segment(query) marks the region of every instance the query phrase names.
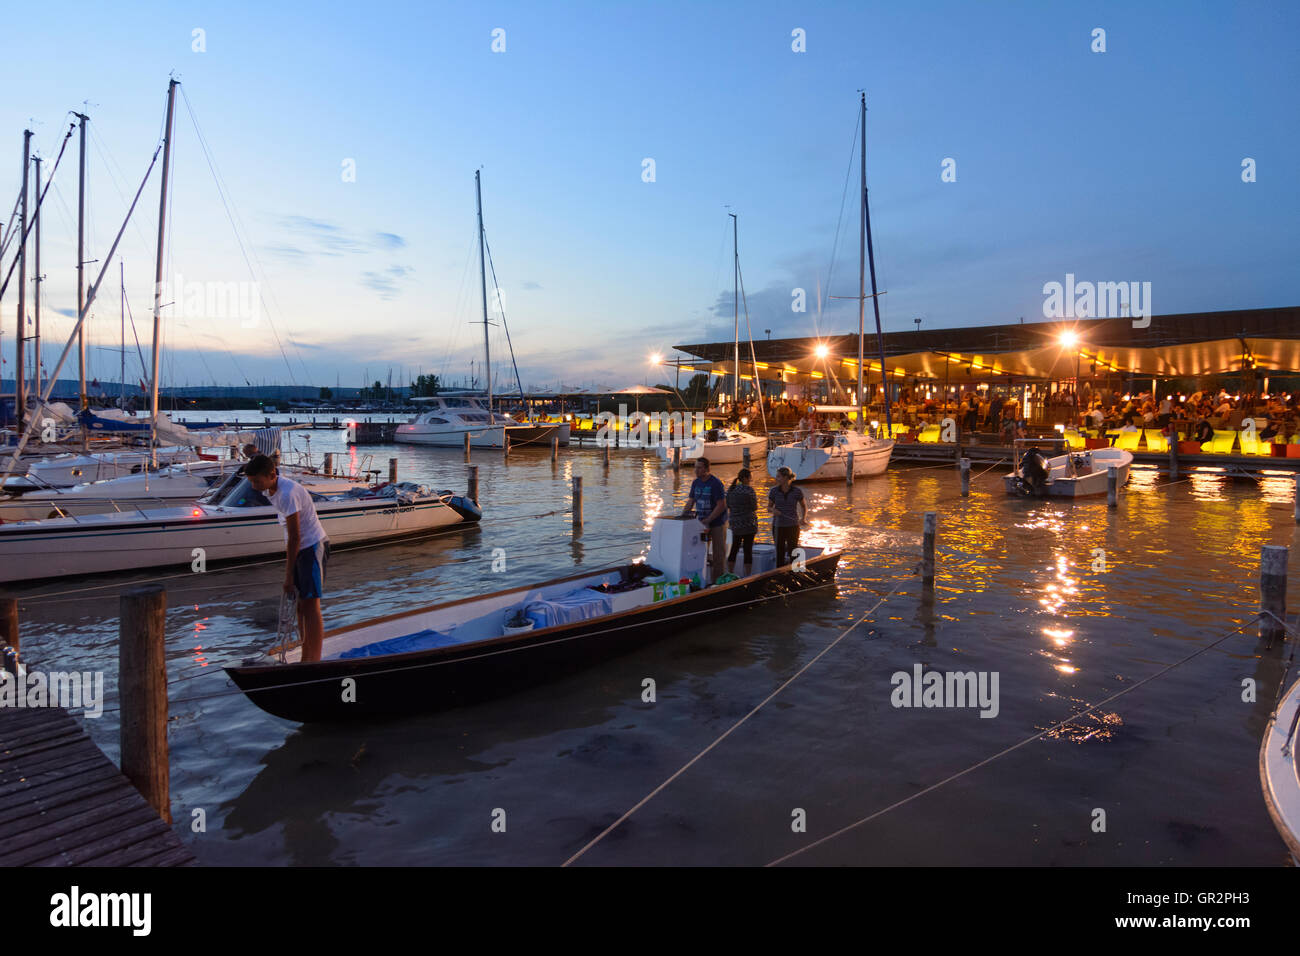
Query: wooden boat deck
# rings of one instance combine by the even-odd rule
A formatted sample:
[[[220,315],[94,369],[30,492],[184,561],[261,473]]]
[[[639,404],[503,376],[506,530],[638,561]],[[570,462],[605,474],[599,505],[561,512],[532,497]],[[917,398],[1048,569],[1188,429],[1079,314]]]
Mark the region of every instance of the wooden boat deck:
[[[56,708],[18,709],[0,709],[0,818],[5,821],[5,838],[0,843],[0,867],[25,866],[165,866],[194,865],[196,858],[67,712]]]

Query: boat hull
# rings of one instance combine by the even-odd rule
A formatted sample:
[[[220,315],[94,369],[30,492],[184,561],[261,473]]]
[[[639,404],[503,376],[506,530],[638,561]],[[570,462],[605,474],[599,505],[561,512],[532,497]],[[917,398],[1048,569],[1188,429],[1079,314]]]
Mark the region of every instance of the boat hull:
[[[700,440],[657,446],[656,452],[661,460],[671,462],[674,447],[681,447],[681,461],[688,462],[700,457],[706,458],[711,465],[743,463],[745,455],[745,448],[749,450],[751,463],[763,458],[767,453],[767,438],[760,436],[746,435],[742,440],[711,442]]]
[[[433,446],[463,448],[466,434],[470,436],[471,448],[503,448],[505,434],[509,433],[512,448],[535,444],[549,446],[553,438],[559,438],[561,444],[567,445],[569,426],[550,423],[515,425],[480,426],[476,428],[428,426],[408,423],[397,427],[394,436],[394,442]]]
[[[827,448],[805,448],[798,444],[780,446],[771,450],[768,455],[768,472],[773,473],[781,467],[788,467],[793,473],[797,481],[845,480],[847,473],[847,450],[842,446],[834,446]],[[855,477],[870,477],[883,474],[888,466],[894,445],[894,441],[876,441],[868,446],[851,448],[854,454],[853,471]]]
[[[0,583],[193,564],[201,553],[204,563],[255,558],[266,554],[283,554],[286,539],[272,507],[243,508],[168,508],[129,514],[102,514],[0,526]],[[410,536],[478,519],[439,499],[425,499],[406,505],[391,499],[356,502],[317,502],[316,510],[332,548]]]
[[[313,663],[263,664],[225,668],[232,680],[260,708],[276,716],[299,722],[346,722],[444,710],[502,696],[577,672],[595,663],[679,633],[684,625],[678,615],[689,615],[684,626],[701,625],[756,601],[832,582],[841,552],[835,551],[809,559],[804,570],[796,571],[790,565],[734,582],[598,618],[448,647],[377,657],[327,660]],[[355,700],[346,703],[340,691],[341,680],[355,680]]]
[[[1072,498],[1089,497],[1108,494],[1108,465],[1116,466],[1118,487],[1123,488],[1129,479],[1132,453],[1118,449],[1102,449],[1095,452],[1087,453],[1097,470],[1081,475],[1067,476],[1065,466],[1071,455],[1055,456],[1047,461],[1049,478],[1044,487],[1043,497]],[[1004,487],[1008,495],[1025,495],[1017,472],[1011,474],[1003,476]]]
[[[1265,729],[1259,755],[1259,766],[1262,788],[1267,808],[1274,825],[1283,839],[1294,861],[1300,862],[1300,777],[1294,748],[1296,742],[1292,737],[1292,730],[1300,714],[1300,680],[1292,685],[1279,703]]]

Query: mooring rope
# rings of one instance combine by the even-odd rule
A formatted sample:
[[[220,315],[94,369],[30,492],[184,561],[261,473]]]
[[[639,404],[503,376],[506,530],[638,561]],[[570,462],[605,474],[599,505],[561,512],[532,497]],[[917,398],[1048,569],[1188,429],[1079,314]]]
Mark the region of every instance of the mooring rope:
[[[777,696],[836,646],[859,625],[869,618],[875,611],[909,579],[902,579],[870,608],[786,681],[701,751],[563,863],[562,867],[568,867],[603,839],[717,746],[763,707]]]
[[[1068,725],[1201,655],[1241,632],[1266,612],[1261,611],[1222,637],[1202,647],[1183,658],[1138,681],[1131,686],[1035,734],[1020,741],[917,792],[791,852],[768,862],[765,867],[776,866],[905,805],[1000,758]]]

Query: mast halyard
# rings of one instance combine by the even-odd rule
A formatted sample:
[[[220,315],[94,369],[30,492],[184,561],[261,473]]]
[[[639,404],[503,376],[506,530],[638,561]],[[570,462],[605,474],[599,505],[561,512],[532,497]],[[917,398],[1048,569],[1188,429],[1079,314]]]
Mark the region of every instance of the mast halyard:
[[[22,179],[19,228],[19,274],[18,319],[16,342],[15,399],[15,415],[18,432],[23,432],[26,417],[25,396],[25,333],[26,311],[26,269],[28,193],[28,170],[30,159],[30,141],[33,132],[25,129],[23,137]]]
[[[42,158],[38,155],[33,158],[35,173],[34,193],[37,199],[37,203],[34,218],[34,325],[34,348],[33,377],[36,396],[40,396],[42,391],[41,372],[41,284],[43,278],[41,274],[41,188],[41,170]]]
[[[150,432],[151,462],[156,468],[156,440],[159,409],[159,363],[160,317],[165,248],[165,224],[170,165],[170,152],[173,124],[175,87],[179,84],[174,78],[169,81],[164,137],[162,174],[160,195],[159,219],[154,292],[151,394],[151,406],[152,418]]]
[[[740,380],[739,363],[738,330],[739,293],[738,282],[739,271],[738,260],[738,218],[736,214],[728,213],[733,220],[733,302],[735,315],[734,350],[733,356],[734,388],[733,400],[738,410],[740,398]]]
[[[125,395],[125,310],[124,263],[119,257],[120,275],[120,310],[121,332],[120,384],[120,392],[119,407],[124,410],[126,406]]]
[[[88,118],[85,114],[76,113],[80,126],[79,149],[78,210],[77,251],[77,299],[78,317],[82,313],[84,306],[84,243],[86,124]],[[88,402],[86,384],[86,347],[83,327],[77,333],[79,364],[79,409],[84,410],[88,408]]]
[[[865,93],[861,93],[861,119],[862,131],[861,135],[862,197],[862,231],[865,235],[867,256],[870,273],[872,298],[876,329],[882,381],[883,399],[888,436],[892,438],[892,417],[885,359],[885,352],[880,315],[869,214],[868,192],[866,182],[865,165],[866,153],[865,124],[866,118]],[[861,316],[863,310],[860,306],[860,334],[859,383],[862,381],[862,341]],[[859,385],[859,401],[861,410],[863,399]]]
[[[481,194],[481,170],[476,170],[475,174],[480,256],[480,268],[485,354],[485,371],[489,425],[494,424],[492,384],[491,375],[488,313],[486,291],[486,272],[484,242],[484,233]]]

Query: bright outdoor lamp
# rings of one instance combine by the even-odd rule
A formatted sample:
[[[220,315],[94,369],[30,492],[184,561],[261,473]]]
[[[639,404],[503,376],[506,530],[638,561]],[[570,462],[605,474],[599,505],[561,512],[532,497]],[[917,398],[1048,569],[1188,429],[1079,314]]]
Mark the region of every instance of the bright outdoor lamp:
[[[815,349],[815,355],[819,358],[825,359],[830,351],[827,346],[823,344],[824,345],[818,345]]]
[[[1072,331],[1065,331],[1060,336],[1060,344],[1064,347],[1070,348],[1078,344],[1078,337],[1076,333]]]

